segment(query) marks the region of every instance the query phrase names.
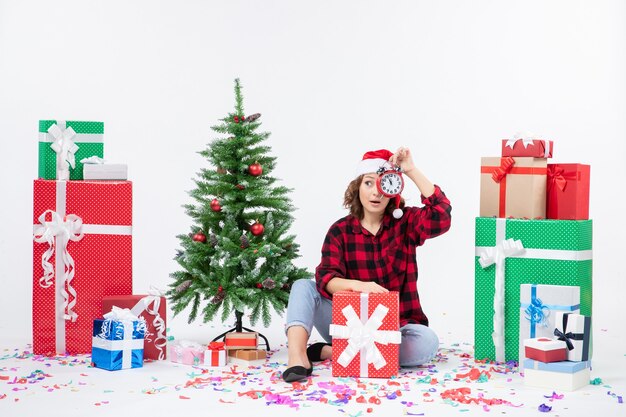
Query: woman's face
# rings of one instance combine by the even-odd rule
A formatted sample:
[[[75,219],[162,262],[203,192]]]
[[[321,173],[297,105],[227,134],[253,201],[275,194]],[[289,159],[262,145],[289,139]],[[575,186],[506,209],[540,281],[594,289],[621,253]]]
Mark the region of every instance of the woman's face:
[[[378,174],[373,173],[369,174],[365,174],[359,188],[359,199],[364,209],[364,213],[374,215],[382,216],[384,213],[390,199],[382,195],[378,190],[376,185],[377,175]]]

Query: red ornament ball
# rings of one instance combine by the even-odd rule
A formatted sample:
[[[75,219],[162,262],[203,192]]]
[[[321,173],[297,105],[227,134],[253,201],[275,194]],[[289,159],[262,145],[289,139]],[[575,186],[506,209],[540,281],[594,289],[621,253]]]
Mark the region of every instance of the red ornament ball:
[[[223,291],[223,287],[221,286],[218,287],[218,292],[222,292]]]
[[[263,286],[262,283],[258,283],[257,282],[256,287],[260,289],[264,287]]]
[[[256,163],[252,164],[248,167],[248,171],[250,175],[257,177],[261,175],[263,171],[261,164],[257,163],[259,162],[254,162]]]
[[[258,236],[262,235],[264,232],[264,226],[260,223],[257,221],[250,227],[250,231],[253,235]]]
[[[205,235],[201,232],[196,232],[198,233],[194,234],[192,239],[197,242],[205,243],[207,239]]]
[[[233,120],[234,120],[235,123],[239,123],[240,119],[239,120],[239,116],[234,116]]]
[[[240,190],[244,190],[245,188],[246,187],[240,184],[237,184],[236,187],[237,188]]]
[[[217,212],[221,211],[221,206],[219,200],[215,199],[213,199],[210,204],[210,208],[214,211]]]

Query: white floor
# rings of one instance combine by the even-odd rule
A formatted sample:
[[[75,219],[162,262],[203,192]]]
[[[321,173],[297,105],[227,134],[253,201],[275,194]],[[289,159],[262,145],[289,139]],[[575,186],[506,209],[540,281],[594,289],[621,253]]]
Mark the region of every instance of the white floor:
[[[626,416],[626,404],[619,403],[619,396],[626,397],[626,338],[602,329],[594,334],[594,358],[591,379],[601,378],[602,384],[588,386],[573,392],[557,392],[555,397],[552,390],[524,386],[522,377],[516,372],[505,373],[506,367],[476,364],[472,357],[472,344],[454,340],[452,333],[443,337],[439,357],[431,366],[406,370],[395,380],[364,379],[360,381],[331,377],[330,363],[319,364],[307,384],[285,384],[279,376],[286,362],[286,347],[276,346],[268,360],[252,362],[231,361],[228,367],[204,369],[175,364],[168,361],[145,363],[141,369],[112,372],[89,367],[89,356],[57,358],[38,358],[26,353],[28,344],[4,338],[0,343],[0,417],[23,416],[85,416],[176,415],[273,415],[325,416],[410,415],[438,416],[458,414],[463,416],[492,415],[525,416],[534,415],[570,416]],[[512,404],[464,404],[442,399],[442,393],[459,388],[470,389],[466,397],[488,400],[503,400]],[[490,374],[485,383],[456,376],[468,373],[473,366]],[[552,407],[549,414],[539,413],[538,408],[542,403]],[[16,344],[8,347],[7,342]]]

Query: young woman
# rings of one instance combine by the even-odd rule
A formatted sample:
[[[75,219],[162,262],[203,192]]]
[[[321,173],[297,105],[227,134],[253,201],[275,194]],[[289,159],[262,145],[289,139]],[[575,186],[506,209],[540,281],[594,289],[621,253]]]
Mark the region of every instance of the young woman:
[[[409,148],[399,148],[395,153],[385,150],[367,152],[357,167],[357,177],[349,184],[345,193],[344,204],[351,214],[334,223],[329,229],[322,247],[322,258],[315,275],[316,280],[297,280],[291,289],[286,318],[286,332],[288,340],[288,367],[282,374],[284,381],[292,382],[304,379],[311,375],[313,362],[329,359],[332,355],[331,338],[329,334],[332,312],[332,294],[338,291],[351,291],[369,293],[400,292],[400,330],[402,335],[399,361],[401,366],[416,366],[430,361],[436,354],[439,342],[437,335],[428,326],[428,320],[422,310],[417,289],[417,270],[416,247],[422,245],[426,239],[445,233],[451,225],[451,207],[449,201],[439,187],[431,183],[415,166]],[[397,201],[392,201],[379,192],[376,183],[380,170],[400,167],[404,178],[413,181],[421,192],[423,207],[404,207],[404,201],[397,197]],[[319,342],[307,347],[307,342],[314,326],[327,343]]]

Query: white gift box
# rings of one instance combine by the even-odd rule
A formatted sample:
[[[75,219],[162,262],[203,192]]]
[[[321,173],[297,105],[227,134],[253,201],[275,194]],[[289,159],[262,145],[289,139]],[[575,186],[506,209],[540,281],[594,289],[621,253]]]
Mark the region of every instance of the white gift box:
[[[573,362],[567,361],[547,363],[526,359],[524,362],[524,385],[552,389],[554,390],[573,391],[589,384],[590,378],[590,364],[588,361],[580,362]]]
[[[525,356],[524,340],[542,337],[553,338],[554,335],[556,312],[564,312],[579,313],[580,309],[580,287],[576,286],[521,284],[520,289],[519,358],[520,369],[524,368],[523,367]]]
[[[571,343],[573,348],[568,351],[568,361],[586,361],[590,359],[589,355],[591,335],[591,318],[583,315],[561,312],[557,312],[555,316],[556,327]]]
[[[83,165],[83,176],[84,180],[127,180],[127,164],[110,164],[106,163],[102,164],[91,164],[87,163]]]

